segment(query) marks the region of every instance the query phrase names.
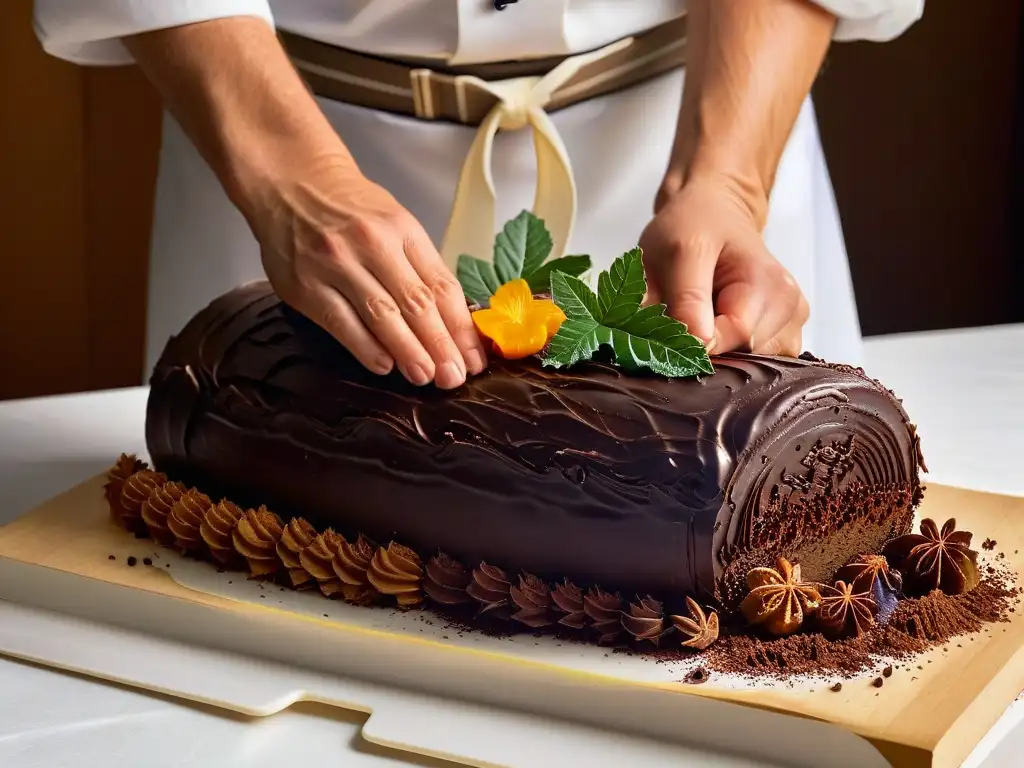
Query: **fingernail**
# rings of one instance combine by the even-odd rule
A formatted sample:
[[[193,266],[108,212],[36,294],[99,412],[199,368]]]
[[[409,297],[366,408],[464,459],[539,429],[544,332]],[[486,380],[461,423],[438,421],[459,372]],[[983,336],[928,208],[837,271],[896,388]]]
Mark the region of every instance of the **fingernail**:
[[[449,360],[442,364],[437,372],[435,379],[437,386],[444,389],[449,389],[457,387],[464,383],[465,379],[465,375],[457,364],[453,361]]]
[[[392,370],[394,363],[393,359],[389,356],[384,355],[376,359],[374,363],[374,371],[381,375],[387,374]]]
[[[718,341],[716,337],[712,337],[705,345],[706,347],[706,351],[709,355],[712,354],[716,347],[717,347]]]
[[[473,348],[465,353],[465,360],[468,372],[475,375],[483,371],[486,365],[486,361],[482,352],[478,349]]]
[[[422,386],[426,384],[430,381],[430,377],[427,371],[422,365],[414,363],[407,367],[405,374],[406,378],[413,384],[417,386]]]

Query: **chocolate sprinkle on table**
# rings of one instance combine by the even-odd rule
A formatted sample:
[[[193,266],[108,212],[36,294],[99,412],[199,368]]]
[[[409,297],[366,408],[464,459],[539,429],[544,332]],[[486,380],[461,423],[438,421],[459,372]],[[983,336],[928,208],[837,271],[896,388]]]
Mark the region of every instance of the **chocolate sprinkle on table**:
[[[703,655],[703,661],[709,669],[757,678],[789,678],[795,675],[835,675],[853,677],[871,668],[879,656],[906,660],[932,647],[943,646],[951,639],[981,631],[985,624],[1005,621],[1019,592],[1006,577],[986,575],[975,589],[960,595],[949,595],[936,591],[923,597],[901,600],[886,626],[876,626],[860,637],[843,640],[829,640],[819,633],[806,631],[783,638],[771,639],[743,634],[724,633]]]
[[[883,677],[888,678],[892,676],[893,672],[893,666],[888,666],[883,669],[882,673]]]
[[[152,559],[148,557],[147,557],[143,559],[143,564],[147,566],[151,566],[153,563],[152,564]]]
[[[872,685],[877,688],[881,688],[884,683],[883,677],[877,677],[873,680]]]
[[[137,559],[133,556],[129,556],[126,561],[128,566],[133,567],[137,564]]]
[[[112,560],[110,561],[116,560],[116,558],[115,556],[111,554],[112,555],[108,555],[108,560]]]
[[[834,692],[840,692],[842,689],[842,684],[841,682],[837,682],[831,686],[830,690]]]

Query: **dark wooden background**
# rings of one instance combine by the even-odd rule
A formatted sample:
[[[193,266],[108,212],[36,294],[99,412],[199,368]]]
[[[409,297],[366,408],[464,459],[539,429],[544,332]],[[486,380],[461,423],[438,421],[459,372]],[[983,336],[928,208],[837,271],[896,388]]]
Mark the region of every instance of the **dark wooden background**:
[[[863,332],[873,334],[991,324],[1024,320],[1021,225],[1022,92],[1022,21],[1020,0],[967,3],[927,0],[923,20],[889,44],[852,43],[834,46],[815,90],[820,127],[841,213],[853,273]]]
[[[815,92],[823,138],[844,225],[864,332],[874,334],[1024,321],[1024,83],[1021,54],[1022,24],[1020,0],[989,0],[974,3],[928,0],[924,19],[894,43],[847,43],[834,45]],[[0,399],[141,384],[147,257],[159,137],[160,105],[136,69],[85,69],[55,60],[43,54],[31,30],[31,0],[0,2],[0,174],[4,189],[0,214]]]

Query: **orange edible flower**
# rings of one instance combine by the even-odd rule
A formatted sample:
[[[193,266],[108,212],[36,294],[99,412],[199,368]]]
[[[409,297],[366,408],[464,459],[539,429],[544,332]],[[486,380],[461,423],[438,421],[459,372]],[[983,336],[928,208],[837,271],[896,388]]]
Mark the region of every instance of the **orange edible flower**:
[[[555,334],[566,318],[562,310],[549,299],[535,299],[526,280],[516,279],[503,284],[490,299],[490,309],[483,309],[473,312],[473,320],[479,332],[492,341],[499,354],[506,359],[518,359],[540,352]]]

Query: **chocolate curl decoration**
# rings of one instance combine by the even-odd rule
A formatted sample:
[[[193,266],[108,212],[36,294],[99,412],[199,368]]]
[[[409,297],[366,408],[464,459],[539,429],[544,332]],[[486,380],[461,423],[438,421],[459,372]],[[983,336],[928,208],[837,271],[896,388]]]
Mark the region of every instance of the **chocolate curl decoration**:
[[[699,650],[704,650],[717,640],[719,633],[719,621],[718,614],[710,609],[706,614],[704,610],[695,600],[687,596],[686,600],[689,616],[672,615],[671,620],[674,626],[683,636],[682,646]]]
[[[281,561],[276,552],[277,545],[283,533],[283,520],[262,505],[256,510],[246,512],[236,525],[232,533],[232,542],[235,549],[247,562],[251,578],[266,578],[274,576],[281,568]]]
[[[226,569],[241,570],[245,562],[232,545],[234,529],[245,513],[241,508],[226,499],[222,499],[218,504],[211,506],[204,515],[200,528],[200,536],[206,544],[214,560]]]
[[[425,570],[424,591],[430,600],[440,605],[453,606],[464,604],[473,601],[466,590],[472,579],[470,572],[466,567],[443,552],[439,552],[426,563]]]
[[[652,643],[657,647],[662,637],[673,629],[670,625],[666,630],[662,603],[650,596],[630,604],[627,612],[623,612],[620,619],[622,627],[639,642],[647,641]]]
[[[104,496],[116,521],[120,521],[120,499],[123,486],[129,477],[138,472],[149,468],[146,462],[139,460],[135,454],[122,453],[117,461],[107,472],[107,481],[104,486]]]
[[[175,538],[168,526],[168,518],[174,506],[184,495],[187,491],[186,487],[179,482],[167,482],[153,490],[142,506],[141,515],[150,536],[161,545],[170,546],[174,544]]]
[[[551,598],[558,611],[566,614],[559,619],[558,624],[577,630],[583,630],[590,622],[585,610],[583,592],[574,584],[567,579],[562,583],[557,585],[551,593]]]
[[[511,616],[512,619],[534,629],[538,629],[555,623],[557,619],[549,587],[543,580],[531,574],[524,574],[519,576],[519,585],[510,587],[510,596],[513,603],[519,610]]]
[[[584,596],[584,610],[587,616],[592,620],[594,628],[598,634],[598,643],[604,645],[612,644],[618,639],[623,628],[621,623],[623,601],[619,593],[611,594],[604,591],[599,587],[595,586],[590,588]]]
[[[195,488],[191,488],[175,503],[167,520],[168,527],[175,537],[175,546],[183,553],[197,553],[203,549],[203,542],[200,531],[201,525],[206,513],[213,504],[210,498]]]
[[[371,584],[381,593],[395,597],[400,608],[407,609],[417,607],[423,602],[422,582],[423,578],[423,568],[419,556],[409,548],[393,541],[385,548],[378,548],[371,561],[367,576]]]
[[[290,585],[297,589],[309,589],[315,587],[315,582],[308,572],[302,567],[300,557],[302,550],[311,545],[317,534],[312,525],[303,518],[292,518],[285,527],[276,548],[277,553],[283,565],[287,571]]]
[[[980,572],[977,565],[978,553],[970,549],[973,533],[966,531],[957,531],[955,519],[951,518],[939,529],[933,519],[923,519],[920,526],[921,534],[905,534],[888,543],[882,553],[902,572],[904,581],[908,589],[915,594],[922,595],[936,589],[951,595],[961,594],[974,588],[980,582]]]
[[[505,572],[499,568],[483,562],[472,572],[472,579],[467,588],[467,593],[481,605],[478,615],[485,614],[501,620],[508,620],[512,613],[510,605],[511,595],[511,584]]]
[[[329,598],[342,594],[342,585],[333,568],[333,561],[345,539],[330,528],[323,533],[316,536],[310,545],[302,550],[299,556],[301,566],[317,583],[322,593]]]
[[[145,525],[142,516],[142,506],[154,490],[166,483],[168,479],[166,475],[147,469],[132,474],[124,483],[119,500],[119,507],[115,514],[117,522],[127,531],[140,535],[146,532]]]
[[[379,600],[381,593],[370,583],[368,574],[372,559],[378,547],[373,541],[360,534],[354,542],[346,540],[342,542],[332,563],[333,569],[342,586],[342,596],[346,601],[359,605],[371,605]]]

